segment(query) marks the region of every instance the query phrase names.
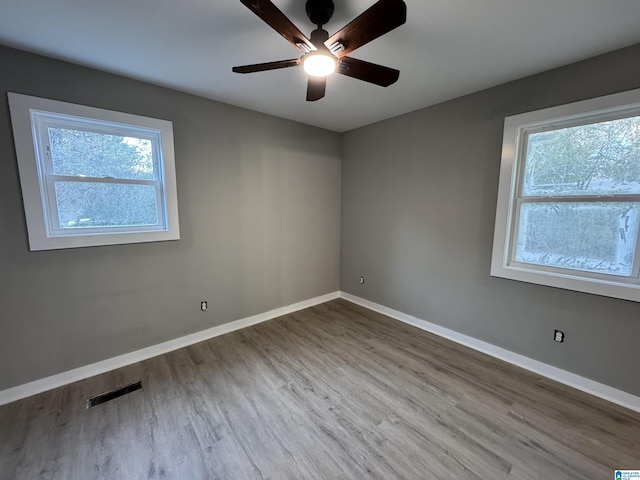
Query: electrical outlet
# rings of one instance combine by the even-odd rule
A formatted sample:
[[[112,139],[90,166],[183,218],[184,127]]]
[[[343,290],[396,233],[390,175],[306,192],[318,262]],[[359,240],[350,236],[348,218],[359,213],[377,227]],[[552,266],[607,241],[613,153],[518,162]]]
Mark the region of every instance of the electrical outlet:
[[[554,330],[554,341],[557,342],[561,343],[564,342],[564,338],[565,336],[564,332],[558,330]]]
[[[201,301],[200,307],[202,311],[206,311],[208,307],[207,301]]]
[[[359,280],[360,284],[364,284],[365,282],[364,276],[361,276]]]

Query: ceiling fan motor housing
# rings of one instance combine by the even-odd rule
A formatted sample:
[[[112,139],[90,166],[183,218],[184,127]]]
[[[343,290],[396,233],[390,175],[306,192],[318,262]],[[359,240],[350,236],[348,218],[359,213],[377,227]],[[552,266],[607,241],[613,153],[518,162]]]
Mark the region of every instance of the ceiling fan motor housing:
[[[329,36],[328,32],[321,28],[319,28],[311,32],[310,38],[313,44],[319,49],[324,49],[328,51],[324,45],[324,42],[328,40]]]
[[[334,10],[334,4],[332,0],[306,0],[306,12],[308,17],[313,24],[318,26],[325,25],[332,17]]]

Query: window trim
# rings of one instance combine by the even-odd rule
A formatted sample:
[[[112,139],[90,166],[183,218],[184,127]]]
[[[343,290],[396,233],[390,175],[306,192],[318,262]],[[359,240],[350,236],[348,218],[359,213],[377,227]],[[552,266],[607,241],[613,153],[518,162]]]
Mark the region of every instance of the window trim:
[[[629,281],[625,276],[617,278],[612,275],[600,276],[577,270],[573,273],[566,269],[551,267],[535,267],[525,264],[514,262],[510,259],[516,230],[518,194],[523,180],[524,155],[526,149],[525,136],[536,129],[555,128],[578,123],[587,124],[640,114],[640,89],[624,92],[511,116],[505,118],[493,243],[490,276],[503,278],[604,296],[640,302],[640,280]],[[640,234],[636,246],[636,252],[640,251]],[[578,202],[582,197],[578,196],[571,199]],[[640,260],[636,257],[633,268]]]
[[[8,96],[28,234],[30,251],[174,240],[180,239],[172,123],[168,121],[63,102],[9,92]],[[158,204],[164,215],[164,224],[135,227],[99,227],[88,230],[56,230],[52,221],[47,217],[45,203],[51,202],[51,192],[47,193],[47,180],[51,181],[51,176],[42,171],[44,163],[39,158],[36,136],[38,132],[34,120],[37,116],[41,122],[45,117],[63,119],[70,116],[69,122],[87,122],[82,128],[89,131],[88,125],[94,123],[99,133],[112,132],[119,133],[116,124],[130,126],[128,133],[136,130],[145,136],[158,135],[158,150],[154,155],[154,161],[158,167],[156,177],[152,182],[160,182],[160,189],[156,188],[156,195],[162,201]],[[109,179],[97,178],[101,183],[110,183]],[[49,211],[57,211],[57,207],[50,207]],[[118,183],[128,183],[124,180],[118,179]],[[87,181],[93,180],[87,176]],[[134,181],[141,184],[146,182]]]

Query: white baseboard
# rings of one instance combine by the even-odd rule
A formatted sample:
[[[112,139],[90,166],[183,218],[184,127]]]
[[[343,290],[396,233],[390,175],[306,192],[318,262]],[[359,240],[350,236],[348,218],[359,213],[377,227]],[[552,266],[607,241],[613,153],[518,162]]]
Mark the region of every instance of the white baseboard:
[[[129,365],[197,343],[215,337],[253,325],[335,299],[339,297],[338,291],[313,298],[256,315],[240,319],[175,339],[125,354],[44,378],[0,391],[0,405],[8,403],[55,388]]]
[[[564,384],[640,413],[640,397],[516,353],[376,303],[345,292],[333,292],[324,295],[231,322],[162,343],[24,384],[0,391],[0,405],[1,405],[132,364],[206,340],[338,298],[342,298],[356,304],[489,355]]]
[[[544,363],[477,339],[401,312],[342,291],[340,297],[351,302],[437,335],[507,362],[556,381],[640,413],[640,397]]]

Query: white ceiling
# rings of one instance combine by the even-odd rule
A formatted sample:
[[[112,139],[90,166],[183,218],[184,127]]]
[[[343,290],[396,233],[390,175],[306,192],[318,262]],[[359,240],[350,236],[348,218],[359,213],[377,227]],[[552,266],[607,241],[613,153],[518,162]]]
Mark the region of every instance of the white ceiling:
[[[301,67],[243,75],[231,73],[232,66],[295,58],[300,53],[237,0],[0,0],[0,43],[151,82],[212,99],[340,132],[345,131],[505,82],[640,42],[640,0],[406,0],[408,23],[353,52],[350,56],[399,69],[400,81],[386,89],[337,74],[328,79],[326,97],[316,102],[305,102],[306,80]],[[332,34],[373,4],[376,0],[335,0],[335,14],[325,29]],[[314,27],[305,16],[305,0],[272,0],[307,36]]]

